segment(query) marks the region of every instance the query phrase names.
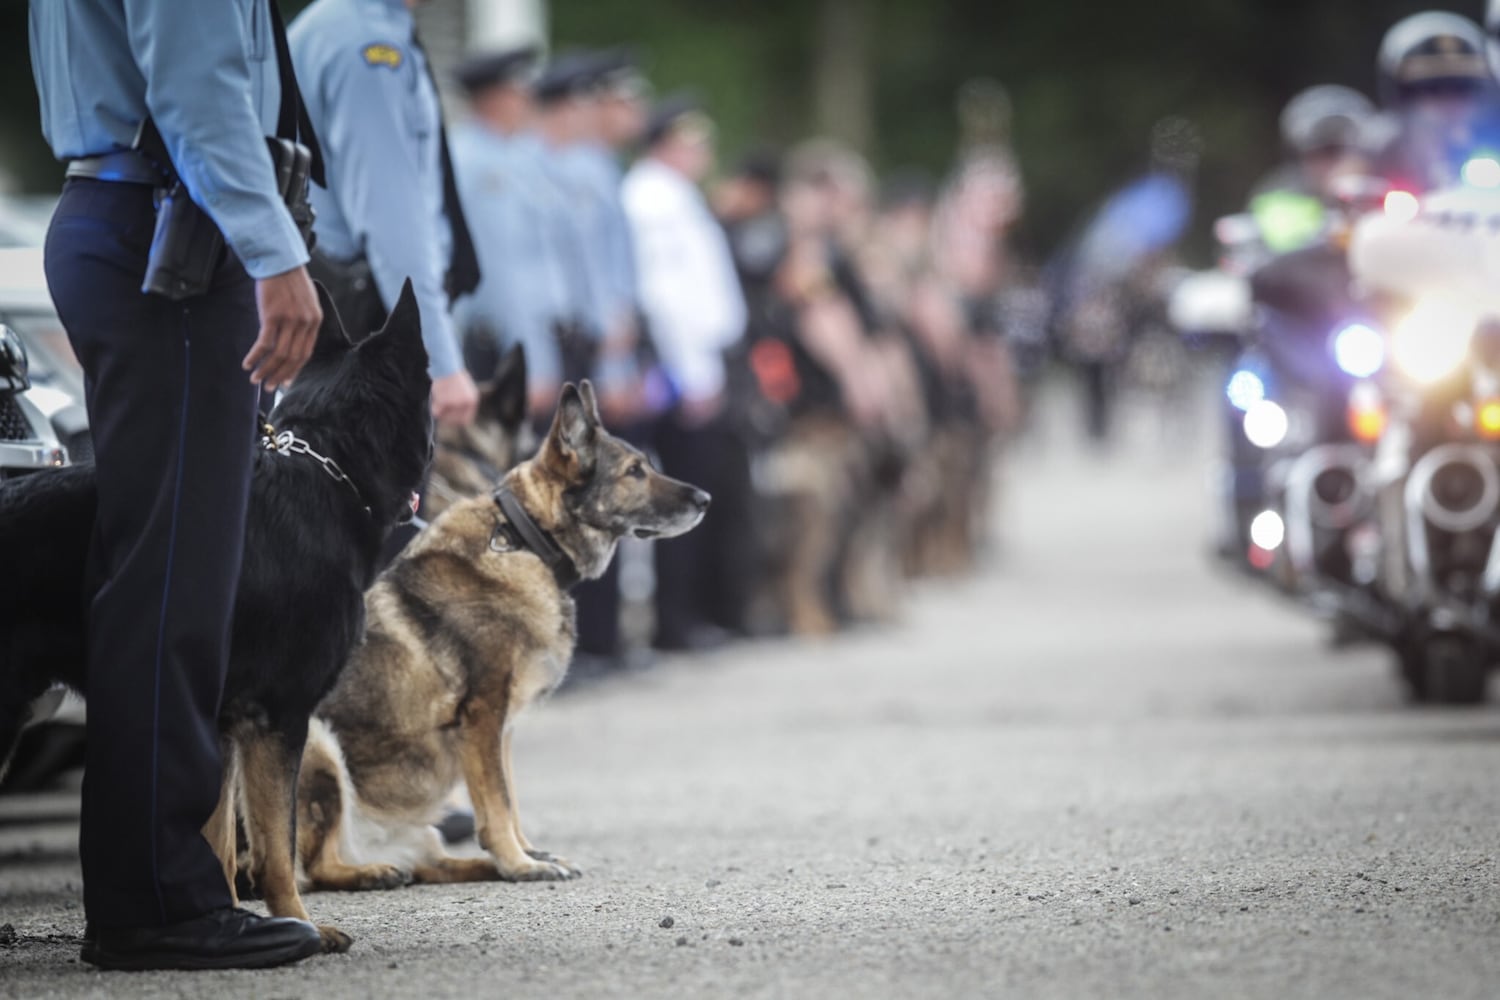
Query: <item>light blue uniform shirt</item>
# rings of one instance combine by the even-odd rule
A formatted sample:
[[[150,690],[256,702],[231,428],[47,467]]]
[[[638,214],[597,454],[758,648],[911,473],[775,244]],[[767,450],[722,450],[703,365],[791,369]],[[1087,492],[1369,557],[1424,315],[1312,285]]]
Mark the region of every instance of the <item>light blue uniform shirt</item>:
[[[193,199],[216,223],[250,276],[261,279],[293,269],[308,260],[304,243],[279,194],[264,137],[275,132],[281,91],[266,0],[215,0],[171,3],[152,0],[31,0],[29,28],[31,60],[40,100],[43,132],[55,155],[64,160],[130,148],[140,124],[148,115],[156,122],[176,169]]]
[[[549,230],[555,233],[555,244],[566,283],[570,317],[584,326],[589,334],[596,338],[601,336],[608,325],[602,288],[593,274],[587,242],[589,218],[592,206],[588,193],[575,182],[565,165],[565,152],[550,146],[537,133],[529,132],[517,138],[522,150],[534,160],[548,196],[544,204]]]
[[[413,283],[432,375],[439,378],[462,370],[462,358],[455,338],[444,282],[450,256],[451,230],[443,210],[439,103],[422,52],[415,47],[413,18],[402,0],[315,0],[289,27],[292,58],[312,123],[322,145],[328,188],[311,191],[319,252],[344,262],[365,254],[384,303],[394,304],[407,277]]]
[[[620,192],[623,173],[615,156],[607,147],[596,143],[579,143],[560,153],[559,162],[564,172],[575,188],[586,195],[586,203],[579,216],[585,231],[585,245],[590,268],[603,301],[602,308],[609,321],[608,330],[633,319],[637,308],[637,282],[632,239]]]
[[[570,316],[569,285],[563,269],[564,254],[555,225],[555,193],[544,175],[533,142],[518,136],[506,136],[474,122],[456,126],[450,139],[456,180],[473,236],[482,276],[479,287],[455,306],[455,318],[460,329],[483,328],[505,345],[520,343],[526,348],[528,373],[538,384],[561,381],[561,362],[552,327]]]

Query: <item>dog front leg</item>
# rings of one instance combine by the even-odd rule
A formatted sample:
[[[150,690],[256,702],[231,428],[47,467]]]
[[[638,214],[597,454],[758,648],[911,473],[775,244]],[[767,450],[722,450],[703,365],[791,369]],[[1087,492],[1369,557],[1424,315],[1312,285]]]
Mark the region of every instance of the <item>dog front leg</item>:
[[[512,761],[512,726],[506,725],[502,731],[501,742],[501,765],[504,783],[510,794],[510,816],[516,840],[527,855],[536,860],[550,862],[568,870],[570,877],[580,877],[583,871],[564,858],[535,848],[523,834],[519,817],[519,804]]]
[[[250,844],[253,869],[271,915],[311,920],[297,890],[294,848],[296,837],[295,810],[299,768],[306,738],[306,720],[298,733],[279,733],[249,725],[240,743],[246,826]],[[318,925],[325,952],[348,951],[353,939],[334,926]]]
[[[505,769],[502,763],[502,738],[505,709],[476,704],[465,710],[460,729],[460,756],[467,787],[475,809],[478,841],[494,858],[501,877],[510,881],[562,880],[571,877],[569,868],[530,856],[519,841],[513,815],[512,789],[507,785]]]

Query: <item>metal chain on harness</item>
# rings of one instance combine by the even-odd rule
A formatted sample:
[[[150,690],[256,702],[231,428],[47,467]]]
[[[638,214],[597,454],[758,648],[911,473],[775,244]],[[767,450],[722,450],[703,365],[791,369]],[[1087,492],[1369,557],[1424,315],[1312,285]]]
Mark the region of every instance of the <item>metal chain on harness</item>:
[[[308,442],[289,431],[277,432],[269,422],[262,425],[261,447],[267,451],[273,451],[282,456],[304,455],[318,462],[323,471],[333,479],[347,485],[367,515],[373,516],[373,510],[364,500],[357,486],[333,458],[321,454],[312,448]]]

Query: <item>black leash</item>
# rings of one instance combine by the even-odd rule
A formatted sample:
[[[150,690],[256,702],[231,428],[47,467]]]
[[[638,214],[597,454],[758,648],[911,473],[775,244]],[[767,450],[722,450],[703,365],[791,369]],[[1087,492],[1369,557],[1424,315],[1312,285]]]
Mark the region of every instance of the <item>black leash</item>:
[[[540,527],[523,508],[518,498],[508,489],[503,486],[496,489],[492,497],[506,521],[497,523],[490,547],[497,551],[526,550],[537,556],[550,570],[560,588],[567,591],[580,582],[581,577],[574,562],[549,534]],[[498,543],[501,535],[505,535],[509,544],[503,547]]]
[[[476,251],[456,183],[446,127],[439,105],[439,147],[443,194],[443,210],[450,224],[451,242],[449,266],[445,275],[445,290],[451,302],[474,291],[480,283],[481,273]],[[414,31],[412,44],[421,53],[435,97],[441,96],[430,59]]]
[[[277,137],[298,141],[307,148],[311,156],[309,177],[321,187],[327,188],[322,152],[296,78],[290,54],[285,25],[277,0],[268,0],[273,37],[277,56],[281,95],[277,131]]]

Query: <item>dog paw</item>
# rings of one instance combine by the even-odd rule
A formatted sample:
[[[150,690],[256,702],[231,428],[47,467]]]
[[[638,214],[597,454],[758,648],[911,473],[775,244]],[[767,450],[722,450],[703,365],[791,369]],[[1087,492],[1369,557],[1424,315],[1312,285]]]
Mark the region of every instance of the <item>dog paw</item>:
[[[360,888],[368,890],[388,890],[402,887],[412,884],[413,876],[411,872],[392,865],[371,865],[362,879]]]
[[[330,954],[347,952],[353,944],[353,938],[339,929],[330,925],[318,925],[317,929],[322,940],[323,952]]]
[[[508,881],[522,882],[527,881],[563,881],[576,877],[576,873],[563,865],[553,861],[529,858],[526,862],[509,866],[501,864],[499,868],[502,878]]]
[[[583,876],[583,870],[563,857],[544,851],[528,847],[527,853],[532,859],[552,864],[568,872],[566,877],[571,880]]]

